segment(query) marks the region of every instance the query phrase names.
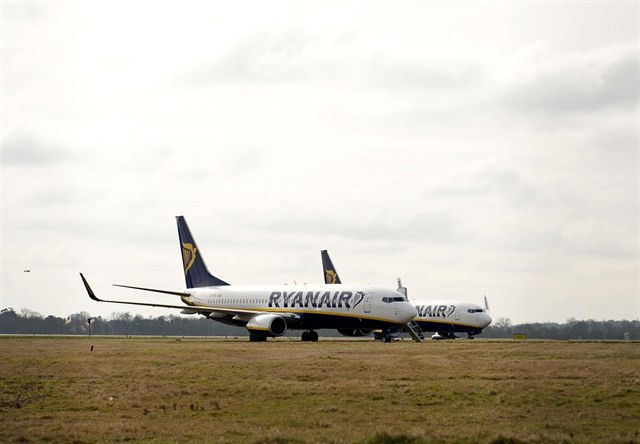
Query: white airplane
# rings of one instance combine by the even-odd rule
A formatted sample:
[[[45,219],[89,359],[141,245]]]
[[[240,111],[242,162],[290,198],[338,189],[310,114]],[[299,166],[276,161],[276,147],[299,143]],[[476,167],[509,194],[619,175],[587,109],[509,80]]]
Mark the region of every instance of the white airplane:
[[[208,270],[183,216],[177,216],[177,223],[187,289],[180,291],[174,291],[119,285],[115,286],[179,296],[184,305],[175,305],[98,299],[81,272],[81,277],[89,297],[94,301],[180,309],[182,314],[199,314],[226,324],[245,327],[250,331],[250,341],[263,341],[270,337],[283,336],[289,328],[304,330],[301,340],[306,341],[318,341],[317,329],[381,329],[386,336],[411,321],[417,314],[416,309],[403,298],[397,291],[374,286],[352,285],[232,285],[212,275]]]
[[[483,329],[491,325],[492,319],[484,308],[472,303],[462,301],[450,300],[430,300],[422,299],[411,302],[419,313],[414,320],[423,331],[428,332],[435,332],[431,339],[456,339],[456,333],[466,333],[468,339],[473,339],[475,335],[481,334]]]
[[[488,304],[485,296],[485,309],[475,304],[463,301],[445,300],[431,300],[425,299],[415,300],[411,302],[416,309],[418,313],[414,321],[423,332],[435,332],[431,339],[456,339],[456,333],[466,333],[468,338],[472,339],[491,323],[492,319],[488,314]],[[329,284],[341,282],[336,270],[326,250],[321,250],[325,283]],[[352,330],[339,331],[342,335],[351,336],[362,336],[370,334],[371,330],[356,329]],[[398,278],[398,292],[404,296],[408,302],[407,290]]]

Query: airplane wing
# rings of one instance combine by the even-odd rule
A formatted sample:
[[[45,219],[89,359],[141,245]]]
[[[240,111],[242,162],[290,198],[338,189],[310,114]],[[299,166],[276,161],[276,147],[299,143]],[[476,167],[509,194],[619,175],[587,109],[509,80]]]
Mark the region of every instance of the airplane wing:
[[[165,290],[153,289],[141,287],[129,286],[125,285],[113,284],[113,286],[115,286],[125,288],[134,289],[153,292],[175,295],[180,296],[188,296],[191,294],[185,291],[181,292],[169,291]]]
[[[235,309],[217,307],[193,305],[175,305],[126,301],[104,300],[97,297],[82,273],[80,273],[81,278],[88,294],[91,299],[98,302],[104,302],[144,306],[167,308],[193,310],[203,314],[208,313],[214,313],[227,314],[245,317],[266,313],[263,311],[259,311],[243,309]],[[189,292],[177,292],[137,287],[133,287],[121,285],[117,286],[148,291],[184,296],[189,296]],[[300,316],[293,313],[278,313],[280,316],[289,318],[298,319]]]

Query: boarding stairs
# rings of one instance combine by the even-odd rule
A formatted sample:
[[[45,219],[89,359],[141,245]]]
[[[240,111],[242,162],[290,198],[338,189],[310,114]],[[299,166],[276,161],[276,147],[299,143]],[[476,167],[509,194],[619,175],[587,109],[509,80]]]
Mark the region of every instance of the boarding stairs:
[[[412,321],[403,326],[403,330],[409,333],[415,342],[423,342],[424,340],[424,335],[422,330],[419,326],[415,321]]]

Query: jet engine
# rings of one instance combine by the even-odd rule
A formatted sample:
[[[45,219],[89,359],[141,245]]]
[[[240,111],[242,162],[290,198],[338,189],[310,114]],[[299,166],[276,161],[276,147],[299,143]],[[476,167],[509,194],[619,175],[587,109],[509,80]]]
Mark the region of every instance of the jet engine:
[[[259,335],[279,337],[285,334],[287,330],[287,325],[286,321],[283,317],[273,314],[263,314],[252,317],[246,325],[246,328],[250,330],[252,334]]]
[[[353,337],[359,337],[366,336],[370,335],[373,331],[372,329],[338,329],[338,332],[344,336]]]

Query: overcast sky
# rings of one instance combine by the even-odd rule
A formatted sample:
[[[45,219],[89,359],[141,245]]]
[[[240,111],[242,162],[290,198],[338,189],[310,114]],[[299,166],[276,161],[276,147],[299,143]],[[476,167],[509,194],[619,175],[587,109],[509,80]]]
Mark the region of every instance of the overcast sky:
[[[77,274],[82,271],[101,298],[178,302],[170,297],[111,287],[115,283],[179,290],[185,287],[174,216],[184,214],[212,273],[233,284],[322,283],[320,249],[328,249],[343,281],[395,287],[399,275],[412,297],[460,299],[481,304],[487,294],[494,318],[507,317],[515,323],[589,319],[635,319],[640,315],[639,224],[639,7],[637,2],[287,2],[51,2],[2,2],[2,203],[1,306],[63,316],[82,311],[104,316],[123,311],[158,316],[176,311],[94,303],[88,297]]]

